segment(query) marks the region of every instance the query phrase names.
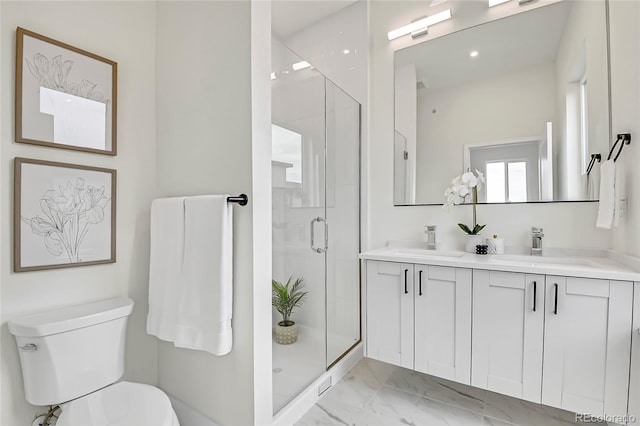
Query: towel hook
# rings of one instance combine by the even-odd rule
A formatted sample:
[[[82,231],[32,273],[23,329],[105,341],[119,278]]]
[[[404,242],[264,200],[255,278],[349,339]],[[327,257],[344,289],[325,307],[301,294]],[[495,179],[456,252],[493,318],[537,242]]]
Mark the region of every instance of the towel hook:
[[[590,174],[596,161],[599,163],[600,161],[601,163],[601,154],[597,153],[598,154],[591,154],[591,159],[587,168],[586,173],[588,175]]]
[[[611,148],[608,155],[607,160],[610,160],[613,153],[618,142],[621,142],[616,155],[613,161],[617,161],[617,160],[620,155],[624,145],[629,145],[631,142],[631,134],[629,133],[625,133],[621,134],[618,134],[616,140]]]

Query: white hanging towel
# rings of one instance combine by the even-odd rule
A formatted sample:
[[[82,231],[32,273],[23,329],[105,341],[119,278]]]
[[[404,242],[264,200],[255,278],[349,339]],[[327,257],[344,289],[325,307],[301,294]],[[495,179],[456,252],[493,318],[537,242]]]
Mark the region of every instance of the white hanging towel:
[[[615,190],[616,174],[616,166],[614,160],[607,160],[602,163],[600,169],[600,181],[599,202],[598,215],[596,225],[598,228],[611,229],[613,223],[616,200]]]
[[[184,237],[184,249],[181,294],[179,299],[174,343],[176,347],[204,350],[216,355],[223,355],[229,353],[232,347],[232,331],[231,327],[232,311],[232,204],[227,202],[228,195],[191,196],[185,199]]]
[[[184,233],[184,197],[157,199],[152,202],[151,209],[151,218],[149,286],[149,310],[147,318],[147,333],[167,341],[173,341],[175,334],[175,327],[178,311],[178,306],[175,301],[179,300],[182,283],[182,268]]]
[[[625,220],[626,196],[626,191],[624,167],[622,162],[615,162],[615,191],[614,202],[615,204],[613,222],[613,228],[618,226]]]

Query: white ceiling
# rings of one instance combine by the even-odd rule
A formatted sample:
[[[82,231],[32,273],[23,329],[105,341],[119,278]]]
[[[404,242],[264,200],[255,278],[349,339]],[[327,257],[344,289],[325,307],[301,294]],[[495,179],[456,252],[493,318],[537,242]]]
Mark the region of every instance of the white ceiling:
[[[303,29],[324,18],[356,2],[358,0],[274,0],[272,3],[272,31],[277,38],[283,40]]]
[[[422,81],[428,90],[434,90],[488,78],[534,65],[555,61],[557,51],[571,6],[571,2],[559,2],[458,32],[404,49],[397,51],[395,55],[396,66],[412,62],[416,65],[418,81]],[[470,58],[469,54],[473,50],[480,52],[476,58]]]

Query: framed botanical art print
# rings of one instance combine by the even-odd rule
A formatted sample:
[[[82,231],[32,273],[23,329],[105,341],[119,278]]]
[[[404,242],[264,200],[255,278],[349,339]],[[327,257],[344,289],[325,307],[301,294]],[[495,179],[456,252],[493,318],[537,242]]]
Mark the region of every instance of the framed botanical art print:
[[[99,264],[116,262],[116,170],[23,158],[14,158],[14,271],[18,272]]]
[[[116,155],[117,64],[113,61],[52,39],[18,27],[16,49],[15,124],[16,142],[25,143],[112,155]]]

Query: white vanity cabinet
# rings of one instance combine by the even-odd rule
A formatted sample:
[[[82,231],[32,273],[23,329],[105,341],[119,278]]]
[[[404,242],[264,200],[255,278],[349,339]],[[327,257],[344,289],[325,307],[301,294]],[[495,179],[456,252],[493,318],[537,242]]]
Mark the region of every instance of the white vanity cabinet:
[[[627,413],[629,366],[633,289],[632,283],[599,279],[535,275],[496,271],[474,270],[472,385],[519,398],[575,412],[599,415],[610,413]]]
[[[594,416],[640,416],[640,275],[637,266],[627,266],[607,257],[541,258],[523,256],[480,256],[457,252],[430,253],[427,249],[387,247],[360,255],[365,260],[366,300],[366,350],[369,357],[450,380],[545,405]]]
[[[465,384],[470,385],[471,349],[471,327],[472,271],[469,269],[427,265],[415,265],[414,282],[414,369],[421,372]]]
[[[633,283],[598,279],[552,276],[547,275],[546,280],[546,296],[542,403],[548,405],[580,413],[603,414],[623,414],[627,412],[631,344]]]
[[[537,403],[541,403],[544,319],[545,305],[544,288],[545,276],[499,271],[473,270],[473,310],[472,333],[473,349],[471,385]]]
[[[472,278],[470,269],[376,261],[366,261],[367,296],[366,306],[367,318],[367,357],[470,385],[471,347],[471,298]]]
[[[390,262],[366,261],[367,292],[366,311],[366,319],[367,327],[366,336],[367,356],[381,361],[411,369],[413,368],[413,339],[414,335],[413,318],[413,287],[414,265]]]

